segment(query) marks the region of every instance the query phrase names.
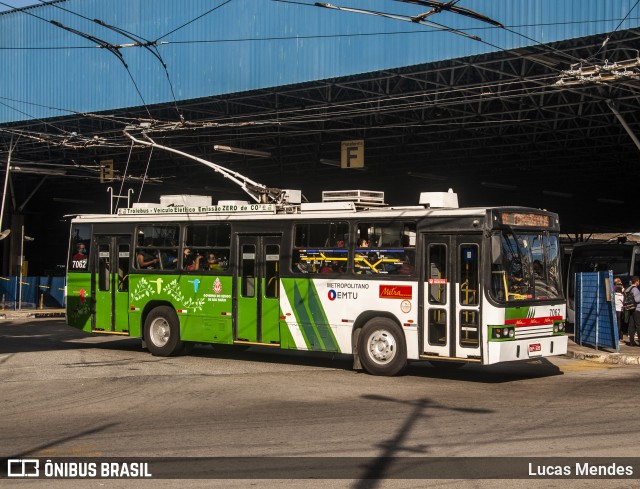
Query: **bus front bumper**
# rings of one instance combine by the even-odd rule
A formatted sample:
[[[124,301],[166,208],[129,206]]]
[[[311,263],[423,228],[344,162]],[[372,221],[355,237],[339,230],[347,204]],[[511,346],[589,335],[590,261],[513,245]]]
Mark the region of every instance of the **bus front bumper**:
[[[566,354],[568,341],[568,337],[563,335],[540,338],[531,338],[511,341],[493,342],[488,342],[488,352],[486,364],[493,364],[502,362],[533,359]]]

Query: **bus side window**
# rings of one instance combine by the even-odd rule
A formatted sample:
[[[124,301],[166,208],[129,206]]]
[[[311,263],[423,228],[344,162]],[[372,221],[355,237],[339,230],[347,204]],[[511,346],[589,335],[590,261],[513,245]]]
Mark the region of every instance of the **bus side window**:
[[[110,246],[106,244],[99,245],[98,260],[98,269],[99,273],[98,282],[100,291],[110,291],[110,281],[111,277],[110,272]]]
[[[255,271],[256,251],[254,245],[243,245],[242,249],[241,272],[241,291],[242,297],[255,297]]]
[[[128,284],[129,268],[130,258],[129,245],[121,244],[118,250],[118,292],[128,292]]]
[[[630,275],[639,276],[640,276],[640,250],[636,250],[633,256],[634,263],[633,266],[633,273]]]
[[[459,279],[460,287],[460,293],[459,302],[463,305],[478,305],[478,296],[479,278],[478,274],[479,268],[478,246],[474,244],[464,244],[460,246],[460,275]]]
[[[447,285],[448,281],[447,268],[447,247],[443,244],[431,244],[428,248],[428,259],[426,264],[427,268],[425,274],[428,285],[429,293],[428,295],[430,304],[447,304]]]
[[[318,223],[295,224],[294,229],[294,248],[292,252],[291,270],[295,273],[341,274],[347,272],[349,226],[347,222],[326,222]]]

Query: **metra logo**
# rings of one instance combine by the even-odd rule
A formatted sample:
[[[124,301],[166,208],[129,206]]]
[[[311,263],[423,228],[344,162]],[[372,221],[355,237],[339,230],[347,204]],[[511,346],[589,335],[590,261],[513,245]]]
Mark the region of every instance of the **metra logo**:
[[[379,285],[379,298],[400,299],[412,299],[412,286],[384,285]]]

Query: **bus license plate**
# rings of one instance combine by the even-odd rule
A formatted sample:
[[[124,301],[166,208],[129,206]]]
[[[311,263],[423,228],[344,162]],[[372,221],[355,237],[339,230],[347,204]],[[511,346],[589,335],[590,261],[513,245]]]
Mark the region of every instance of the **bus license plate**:
[[[542,354],[542,348],[540,343],[533,343],[528,345],[529,349],[529,355],[530,357],[537,356],[541,356]]]

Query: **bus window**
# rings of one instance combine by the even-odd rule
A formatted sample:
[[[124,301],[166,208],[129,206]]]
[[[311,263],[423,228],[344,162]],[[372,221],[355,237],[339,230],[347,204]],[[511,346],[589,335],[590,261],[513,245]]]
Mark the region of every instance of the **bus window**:
[[[561,297],[561,290],[558,241],[556,236],[550,237],[545,234],[532,234],[520,233],[516,234],[510,231],[504,231],[498,234],[493,235],[491,248],[492,262],[492,272],[491,293],[496,300],[503,302],[523,300],[541,300],[556,299]]]
[[[447,313],[446,309],[441,309],[430,309],[428,313],[428,343],[431,345],[435,345],[439,346],[446,345],[447,341],[447,322],[446,317]]]
[[[329,273],[340,274],[345,273],[347,269],[349,226],[347,222],[326,222],[322,223],[315,223],[295,224],[294,229],[294,247],[292,255],[292,269],[294,273]]]
[[[356,245],[356,250],[354,258],[354,268],[357,273],[399,275],[413,275],[415,271],[415,244],[416,238],[415,223],[393,222],[379,222],[377,223],[360,223],[357,228]]]
[[[120,244],[118,250],[118,292],[124,292],[128,291],[128,285],[129,267],[130,259],[129,244]]]
[[[219,224],[200,225],[191,225],[187,226],[186,233],[185,248],[189,248],[194,257],[201,256],[199,263],[199,269],[206,272],[217,273],[221,271],[225,271],[229,269],[229,263],[231,240],[231,228],[230,224]]]
[[[268,298],[277,298],[279,289],[279,259],[280,249],[279,245],[266,245],[266,261],[265,268],[266,266],[265,281],[265,291],[264,296]]]
[[[474,244],[464,244],[460,246],[460,274],[459,278],[460,288],[460,293],[459,302],[463,305],[478,305],[479,269],[479,265],[478,246]]]
[[[179,254],[178,249],[179,226],[175,225],[159,225],[157,226],[140,226],[137,230],[137,237],[136,258],[135,262],[136,268],[143,269],[160,269],[169,270],[177,268]]]
[[[460,310],[459,326],[460,330],[459,335],[460,346],[467,348],[476,348],[479,344],[479,312],[476,310]]]
[[[431,244],[428,248],[427,260],[425,274],[429,289],[429,304],[439,304],[444,305],[447,301],[447,285],[448,281],[447,270],[447,247],[443,244]]]
[[[242,297],[255,297],[255,291],[256,281],[255,270],[256,252],[255,245],[242,245],[242,251],[241,268],[240,272],[241,278],[241,291]]]
[[[89,255],[91,239],[91,224],[73,224],[71,231],[69,262],[68,270],[72,272],[77,271],[88,271],[89,265]]]
[[[99,245],[98,260],[98,285],[100,291],[110,291],[110,246],[106,244]]]

